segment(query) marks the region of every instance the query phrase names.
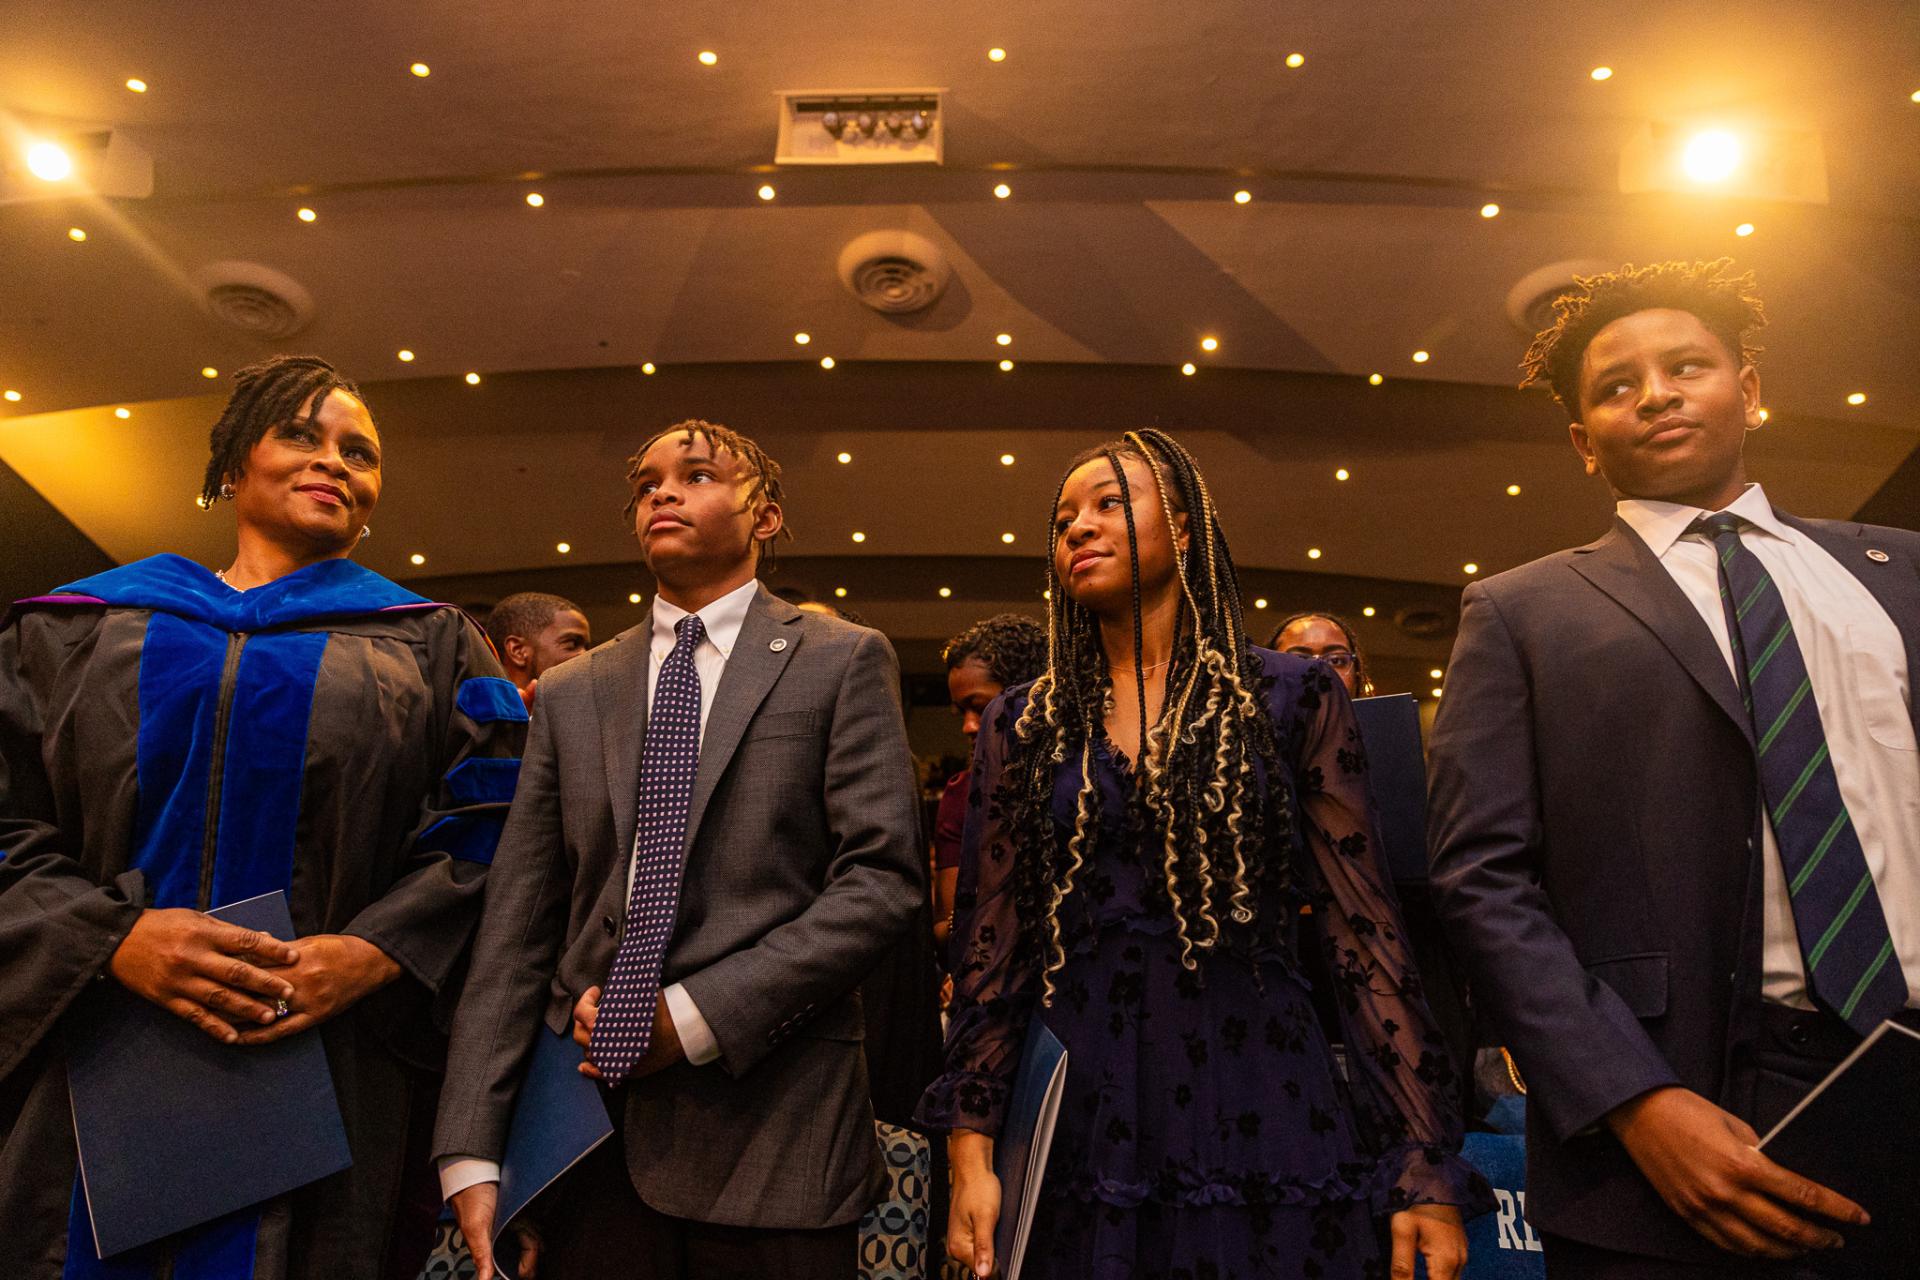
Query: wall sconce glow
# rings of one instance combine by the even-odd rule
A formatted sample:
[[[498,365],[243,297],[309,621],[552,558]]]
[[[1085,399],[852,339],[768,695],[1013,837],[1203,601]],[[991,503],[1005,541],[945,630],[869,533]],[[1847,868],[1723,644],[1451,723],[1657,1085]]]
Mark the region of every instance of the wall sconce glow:
[[[1013,338],[1011,334],[1002,332],[996,335],[996,344],[1004,347],[1011,345]]]
[[[650,376],[656,373],[657,367],[654,363],[649,361],[642,364],[641,371],[644,375]]]
[[[1592,69],[1589,77],[1596,82],[1603,82],[1610,79],[1614,74],[1613,69],[1607,66],[1599,66]]]
[[[1209,352],[1213,352],[1217,350],[1219,346],[1218,339],[1208,335],[1201,340],[1200,345],[1203,351]]]
[[[1739,166],[1742,150],[1739,140],[1727,130],[1713,129],[1696,134],[1686,143],[1681,156],[1682,169],[1691,180],[1703,183],[1718,182],[1730,177]]]
[[[1411,357],[1414,363],[1424,364],[1430,360],[1430,352],[1424,350],[1416,350]]]
[[[709,67],[716,66],[718,59],[717,53],[709,50],[703,50],[697,54],[697,60],[703,65]]]
[[[1244,205],[1250,203],[1253,199],[1251,191],[1242,189],[1236,191],[1233,195],[1233,199],[1236,204]]]
[[[1186,376],[1193,376],[1197,371],[1197,367],[1191,362],[1185,362],[1181,367],[1181,373]]]
[[[1002,466],[1010,466],[1014,465],[1016,460],[1015,455],[1008,453],[1004,453],[998,458]]]
[[[993,195],[999,199],[1006,199],[1010,197],[1011,193],[1011,189],[1009,185],[1005,183],[999,183],[993,189]]]
[[[763,201],[771,201],[775,199],[777,194],[776,189],[770,184],[764,184],[758,188],[757,193],[758,197]]]
[[[635,605],[642,603],[643,597],[641,593],[633,592],[628,595],[629,603]]]
[[[216,379],[219,375],[217,368],[210,366],[202,368],[200,372],[202,377],[208,379]]]
[[[127,420],[131,418],[131,412],[128,408],[122,407],[114,409],[114,416],[120,420]]]
[[[1002,359],[998,364],[998,368],[1003,372],[1011,372],[1014,368],[1014,362],[1009,359]]]
[[[563,541],[556,544],[556,551],[560,554],[564,555],[570,553],[572,549],[570,543]]]
[[[1478,564],[1473,562],[1469,562],[1463,565],[1463,572],[1470,576],[1477,574],[1479,570]]]
[[[1335,473],[1335,479],[1340,482],[1344,482],[1350,479],[1351,472],[1345,468],[1338,468]]]
[[[1307,557],[1312,560],[1320,560],[1324,554],[1320,548],[1314,548],[1309,548],[1307,552]]]
[[[811,337],[809,333],[803,331],[794,334],[793,341],[798,345],[806,345],[810,343]]]
[[[1867,395],[1863,392],[1855,392],[1849,394],[1846,398],[1847,405],[1856,406],[1863,405],[1867,400]]]
[[[1496,203],[1489,202],[1481,207],[1480,214],[1484,219],[1491,219],[1499,216],[1502,207]]]
[[[856,543],[865,543],[867,536],[863,531],[854,531],[851,535],[851,540]]]
[[[843,465],[850,464],[852,460],[852,453],[843,451],[836,455],[837,462]]]
[[[42,181],[53,182],[63,181],[72,175],[73,167],[71,157],[64,148],[50,141],[41,141],[30,144],[26,152],[26,160],[29,171]]]
[[[1305,61],[1305,56],[1297,51],[1288,55],[1285,61],[1287,67],[1293,69],[1297,69],[1303,66]]]
[[[1012,531],[1004,532],[1001,536],[1001,540],[1003,544],[1011,544],[1016,540],[1016,536]]]
[[[77,227],[71,227],[68,232],[69,239],[77,243],[84,243],[88,238],[88,234],[84,229]]]
[[[464,377],[465,382],[469,385],[478,385],[481,381],[481,376],[476,372],[467,372]]]
[[[836,363],[835,359],[830,356],[821,357],[820,364],[821,368],[825,370],[831,370],[835,367]]]
[[[943,586],[938,589],[938,594],[942,599],[951,598],[952,591],[950,587]]]
[[[297,210],[297,216],[300,221],[311,224],[317,220],[317,215],[316,211],[308,207],[302,207]]]
[[[137,78],[130,78],[125,83],[125,87],[131,92],[138,94],[147,93],[149,85],[144,80]]]
[[[424,565],[426,558],[422,553],[413,553],[409,558],[411,564],[417,566]]]
[[[538,192],[528,192],[525,198],[526,202],[530,207],[539,208],[543,206],[545,202],[544,196]]]
[[[1736,236],[1744,238],[1753,235],[1756,228],[1754,224],[1750,222],[1745,222],[1736,226],[1734,233]]]
[[[397,359],[404,363],[412,363],[415,359],[415,353],[409,349],[402,349],[397,352]]]
[[[1005,61],[1007,57],[1007,51],[1003,48],[996,47],[989,49],[987,55],[990,61],[997,63]]]
[[[1369,375],[1368,380],[1369,384],[1376,387],[1383,384],[1384,378],[1382,374],[1376,372]]]

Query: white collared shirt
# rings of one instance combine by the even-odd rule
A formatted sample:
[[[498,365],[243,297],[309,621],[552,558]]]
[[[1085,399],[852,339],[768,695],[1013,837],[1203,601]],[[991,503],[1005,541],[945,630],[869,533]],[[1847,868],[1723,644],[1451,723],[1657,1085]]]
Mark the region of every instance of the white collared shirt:
[[[706,634],[692,656],[701,688],[700,737],[703,744],[705,731],[724,670],[759,588],[756,578],[697,610]],[[718,1040],[683,985],[675,982],[661,991],[687,1062],[697,1066],[713,1062],[719,1055]],[[689,612],[655,595],[649,641],[648,706],[652,707],[660,669],[677,642],[676,626]],[[498,1162],[465,1156],[447,1156],[440,1161],[440,1178],[444,1199],[474,1184],[500,1179]],[[638,838],[628,856],[627,895],[630,900],[638,861]]]
[[[1756,483],[1723,510],[1748,520],[1741,538],[1779,588],[1811,681],[1839,789],[1864,853],[1910,993],[1910,1003],[1920,1003],[1920,761],[1907,699],[1911,681],[1901,632],[1861,581],[1814,540],[1780,520]],[[1698,611],[1733,673],[1734,660],[1720,595],[1716,551],[1707,536],[1685,531],[1708,511],[1666,502],[1628,498],[1617,503],[1617,513],[1639,535]],[[1763,821],[1764,922],[1762,996],[1770,1002],[1811,1009],[1804,964],[1772,823]]]

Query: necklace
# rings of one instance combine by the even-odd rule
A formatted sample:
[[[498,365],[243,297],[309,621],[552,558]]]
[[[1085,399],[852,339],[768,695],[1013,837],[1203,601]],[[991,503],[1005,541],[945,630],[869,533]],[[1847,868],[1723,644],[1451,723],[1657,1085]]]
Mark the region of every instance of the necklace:
[[[1117,708],[1114,693],[1115,683],[1111,675],[1104,683],[1102,705],[1102,717],[1111,717]],[[1170,665],[1173,659],[1170,658],[1160,663],[1151,665],[1141,669],[1141,674],[1150,674]],[[1131,671],[1123,674],[1133,674]]]
[[[244,592],[245,588],[240,588],[234,585],[228,578],[225,570],[216,570],[215,575],[217,579],[237,592]]]

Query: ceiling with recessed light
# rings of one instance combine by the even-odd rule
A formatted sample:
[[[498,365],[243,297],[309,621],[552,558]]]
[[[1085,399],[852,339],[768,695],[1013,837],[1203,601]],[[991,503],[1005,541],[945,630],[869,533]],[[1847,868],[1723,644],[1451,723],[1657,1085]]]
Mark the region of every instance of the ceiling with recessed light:
[[[785,582],[863,612],[924,666],[934,641],[991,608],[1035,606],[1047,503],[1064,459],[1105,435],[1149,424],[1181,433],[1208,469],[1238,555],[1268,613],[1323,601],[1355,613],[1396,687],[1426,689],[1461,583],[1599,533],[1609,500],[1579,472],[1554,406],[1514,387],[1528,304],[1573,269],[1728,254],[1756,270],[1771,316],[1762,375],[1770,422],[1752,441],[1753,468],[1782,504],[1813,516],[1920,516],[1920,383],[1911,338],[1920,320],[1920,8],[1897,2],[1616,3],[1596,6],[1317,4],[852,5],[382,4],[353,0],[292,9],[113,2],[15,6],[0,22],[0,463],[115,561],[170,548],[216,563],[231,547],[226,518],[191,503],[226,373],[278,349],[320,352],[364,384],[387,443],[388,486],[363,560],[422,589],[476,603],[534,582],[580,593],[600,634],[630,623],[650,589],[620,525],[622,460],[644,432],[689,415],[724,420],[764,440],[790,470]],[[775,165],[782,91],[940,90],[943,164]],[[847,287],[843,249],[871,234],[939,259],[945,288],[922,310],[880,312]],[[105,137],[152,160],[151,195],[102,196],[34,177],[25,152],[36,140],[72,140],[83,172]],[[1729,179],[1676,190],[1624,191],[1630,156],[1717,129],[1749,149]]]

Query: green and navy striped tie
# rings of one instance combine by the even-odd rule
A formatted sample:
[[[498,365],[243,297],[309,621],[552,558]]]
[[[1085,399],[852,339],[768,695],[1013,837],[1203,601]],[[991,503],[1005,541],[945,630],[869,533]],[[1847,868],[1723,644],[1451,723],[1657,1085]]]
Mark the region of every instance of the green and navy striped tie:
[[[1785,873],[1799,942],[1813,996],[1864,1035],[1907,1002],[1906,983],[1864,853],[1842,798],[1809,675],[1782,596],[1763,564],[1740,540],[1741,517],[1722,513],[1696,520],[1688,531],[1709,537],[1718,551],[1720,593],[1739,680],[1753,727],[1762,791]]]

